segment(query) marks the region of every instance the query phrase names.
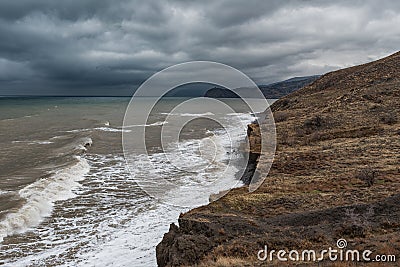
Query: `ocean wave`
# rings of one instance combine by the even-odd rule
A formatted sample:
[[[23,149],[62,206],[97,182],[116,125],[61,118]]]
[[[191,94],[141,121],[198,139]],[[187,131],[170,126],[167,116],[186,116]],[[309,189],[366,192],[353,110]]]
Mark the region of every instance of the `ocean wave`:
[[[89,128],[77,129],[65,131],[65,132],[70,133],[76,133],[94,131],[92,130],[107,132],[131,132],[131,130],[125,128],[142,127],[144,127],[161,126],[167,123],[169,123],[165,121],[159,121],[154,123],[148,124],[128,125],[120,127],[115,128],[111,127],[109,122],[105,122],[103,127],[96,127],[91,129]]]
[[[24,118],[29,118],[37,116],[39,116],[39,114],[31,114],[33,115],[28,115],[21,117]]]
[[[77,157],[78,161],[75,165],[59,171],[47,178],[41,179],[27,186],[19,191],[19,196],[26,200],[25,204],[16,211],[12,213],[7,214],[4,219],[0,223],[0,243],[6,237],[13,234],[20,233],[37,226],[42,222],[44,218],[50,215],[54,206],[54,202],[71,198],[75,196],[73,192],[74,188],[81,186],[78,181],[83,180],[85,174],[89,172],[90,167],[87,161],[83,158]]]
[[[210,116],[214,116],[215,114],[211,112],[208,112],[204,113],[182,113],[178,115],[183,116],[188,116],[195,117]]]
[[[50,138],[50,140],[61,139],[66,139],[71,137],[68,135],[61,135],[59,136],[54,136]]]
[[[186,140],[179,145],[180,149],[172,149],[165,153],[157,153],[150,155],[137,155],[134,159],[135,164],[131,166],[134,181],[142,180],[148,187],[154,185],[155,190],[160,189],[160,180],[163,184],[162,191],[164,195],[163,201],[181,206],[166,205],[159,202],[149,209],[142,208],[145,212],[135,215],[135,220],[128,219],[126,224],[122,228],[109,231],[110,237],[102,244],[86,251],[78,252],[77,259],[82,260],[82,266],[112,265],[125,266],[151,266],[156,265],[155,247],[159,242],[171,223],[176,223],[179,214],[188,210],[188,206],[196,206],[209,203],[209,195],[243,184],[233,177],[237,171],[235,166],[227,166],[226,161],[233,155],[226,152],[232,151],[232,146],[236,147],[236,142],[242,141],[247,132],[239,125],[235,125],[228,130],[231,136],[225,131],[214,130],[214,136],[201,139]],[[205,151],[212,150],[212,146],[216,145],[216,152],[211,155],[199,155],[192,152],[202,143],[206,146]],[[180,172],[179,167],[189,166],[193,169],[204,166],[211,168],[196,173]],[[166,181],[173,182],[177,186],[171,189]],[[166,161],[166,157],[179,165],[177,166]],[[122,213],[121,217],[130,217]],[[125,255],[133,255],[129,259]],[[213,142],[204,142],[211,139]],[[132,245],[133,244],[140,244],[140,246]],[[173,177],[178,177],[175,181]]]
[[[50,141],[43,141],[39,140],[29,141],[24,141],[14,140],[16,141],[12,141],[12,143],[25,143],[29,145],[33,145],[37,144],[42,145],[47,144],[51,144],[54,142]]]
[[[108,127],[98,127],[93,129],[95,130],[107,132],[130,132],[130,130],[120,129]]]
[[[148,127],[157,126],[161,126],[168,123],[167,121],[159,121],[154,123],[148,124],[144,124],[132,125],[128,125],[121,127],[124,128],[140,127]]]
[[[14,118],[7,118],[9,119],[4,119],[0,120],[0,122],[13,121],[16,119]]]
[[[215,114],[211,112],[199,113],[168,113],[162,112],[164,113],[159,113],[163,115],[175,116],[179,116],[194,117],[210,116],[214,116]]]
[[[90,131],[93,129],[85,128],[83,129],[77,129],[65,131],[65,132],[70,133],[74,133],[85,132]]]
[[[93,142],[91,138],[89,137],[86,137],[82,138],[78,140],[78,144],[75,146],[75,150],[82,151],[87,151],[87,147],[88,147],[92,146]]]
[[[180,213],[189,210],[185,208],[163,204],[148,198],[138,187],[137,181],[141,176],[144,182],[155,182],[164,181],[161,187],[159,183],[153,185],[164,193],[163,201],[184,206],[198,205],[200,198],[202,205],[209,202],[209,194],[228,189],[230,185],[235,185],[239,181],[234,178],[235,166],[227,166],[227,162],[233,156],[232,147],[236,148],[235,142],[241,142],[246,134],[245,124],[239,123],[238,117],[234,117],[226,129],[216,129],[207,132],[212,135],[202,139],[181,140],[179,150],[169,149],[166,154],[158,153],[147,155],[135,155],[132,173],[128,172],[125,160],[121,155],[98,155],[91,153],[85,155],[91,166],[90,172],[86,174],[82,186],[72,191],[80,192],[77,197],[57,204],[57,220],[44,223],[32,230],[33,241],[27,245],[26,253],[17,254],[18,244],[6,248],[5,253],[11,253],[15,258],[10,257],[9,266],[46,265],[78,266],[116,265],[121,266],[156,266],[155,248],[171,223],[176,223]],[[61,149],[71,151],[75,146],[86,149],[84,145],[90,145],[91,138],[79,138]],[[180,171],[178,167],[184,168],[191,165],[197,172]],[[178,187],[170,189],[166,180],[175,183]],[[45,243],[46,247],[41,250],[36,248],[36,243],[41,244]],[[177,163],[176,166],[165,160],[166,156]],[[67,216],[62,213],[66,211],[73,212],[74,216]],[[161,125],[166,122],[156,122],[145,126]],[[119,127],[112,125],[115,128],[135,127],[139,125]],[[202,154],[197,153],[199,147]],[[150,160],[153,167],[148,166]]]
[[[69,133],[73,133],[88,132],[94,130],[108,132],[130,132],[130,130],[126,130],[119,128],[115,128],[109,127],[109,123],[105,123],[103,127],[98,127],[90,129],[90,128],[77,129],[66,131],[65,132]]]
[[[33,114],[31,115],[27,115],[19,117],[11,118],[4,119],[0,120],[0,122],[4,122],[17,120],[18,119],[29,118],[39,116],[39,114]]]
[[[0,196],[5,195],[12,194],[13,192],[2,190],[0,190]]]

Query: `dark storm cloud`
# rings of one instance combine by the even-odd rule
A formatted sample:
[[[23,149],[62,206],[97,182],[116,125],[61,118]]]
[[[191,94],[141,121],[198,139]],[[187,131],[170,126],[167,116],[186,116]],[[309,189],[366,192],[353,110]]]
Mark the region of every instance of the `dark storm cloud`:
[[[188,1],[117,1],[95,0],[77,1],[27,0],[2,0],[0,6],[0,94],[107,94],[111,95],[130,94],[142,81],[158,71],[173,64],[194,60],[210,60],[228,64],[243,71],[259,83],[267,83],[294,76],[318,74],[340,68],[373,60],[396,51],[400,42],[400,5],[398,1],[243,1],[234,0],[186,2]]]

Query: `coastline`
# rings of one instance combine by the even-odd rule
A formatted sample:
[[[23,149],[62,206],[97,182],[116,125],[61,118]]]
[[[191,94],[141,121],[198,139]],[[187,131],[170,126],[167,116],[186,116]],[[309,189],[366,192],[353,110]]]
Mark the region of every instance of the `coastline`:
[[[315,82],[276,102],[271,106],[277,126],[278,145],[275,160],[266,181],[256,192],[248,193],[246,187],[234,189],[217,201],[180,215],[179,226],[172,225],[157,248],[157,262],[159,266],[255,266],[266,264],[257,259],[257,252],[265,246],[275,249],[318,249],[335,246],[337,240],[346,238],[349,249],[369,249],[376,254],[400,255],[400,195],[398,189],[400,185],[400,173],[397,156],[400,152],[399,132],[399,115],[400,52],[386,58],[370,63],[325,74]],[[281,262],[267,262],[272,266],[280,266]],[[260,162],[260,171],[262,176],[264,163]],[[325,259],[323,264],[333,264]],[[369,175],[372,184],[367,182]]]

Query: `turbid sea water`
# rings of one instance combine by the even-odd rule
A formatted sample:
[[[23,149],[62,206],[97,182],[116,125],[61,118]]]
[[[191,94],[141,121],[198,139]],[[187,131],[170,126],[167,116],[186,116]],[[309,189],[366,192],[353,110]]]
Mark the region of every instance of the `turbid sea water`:
[[[9,266],[156,266],[155,247],[169,227],[187,208],[171,205],[150,196],[139,186],[136,179],[159,177],[178,180],[183,193],[187,184],[200,187],[224,169],[230,168],[223,178],[230,186],[239,167],[227,164],[229,158],[242,156],[235,148],[246,137],[246,126],[253,118],[251,112],[240,100],[230,99],[224,101],[235,108],[235,113],[217,114],[227,120],[232,119],[232,123],[224,127],[210,120],[199,118],[202,114],[186,112],[171,115],[179,117],[194,117],[192,121],[180,131],[180,151],[168,150],[168,158],[189,166],[204,165],[202,153],[196,153],[200,141],[204,151],[209,151],[208,145],[216,147],[216,155],[203,172],[194,174],[173,169],[165,159],[159,138],[166,114],[184,98],[164,98],[149,116],[146,125],[146,135],[147,155],[133,153],[136,162],[128,171],[122,147],[122,134],[134,131],[134,126],[123,127],[123,118],[130,98],[94,97],[78,97],[6,98],[2,97],[0,104],[0,265]],[[165,194],[189,203],[191,195],[169,192],[165,187]],[[208,203],[208,193],[195,198],[204,198],[204,204]],[[215,188],[216,192],[225,189],[223,181],[221,188]],[[150,159],[153,168],[146,165]],[[143,97],[143,101],[154,101]],[[202,142],[210,138],[213,142]]]

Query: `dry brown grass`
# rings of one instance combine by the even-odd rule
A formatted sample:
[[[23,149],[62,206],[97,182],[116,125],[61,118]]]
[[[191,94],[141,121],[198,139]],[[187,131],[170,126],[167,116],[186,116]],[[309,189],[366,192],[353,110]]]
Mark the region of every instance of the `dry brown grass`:
[[[249,266],[253,266],[248,261],[235,257],[218,257],[218,258],[214,260],[210,260],[204,261],[200,264],[199,263],[198,267],[236,267]]]
[[[289,113],[286,111],[282,111],[278,112],[275,112],[274,115],[274,119],[276,123],[282,122],[287,120],[289,117]]]
[[[370,167],[369,167],[362,169],[357,172],[356,177],[357,178],[362,181],[369,187],[371,187],[375,182],[378,177],[378,171]]]
[[[210,218],[208,225],[202,224],[187,230],[186,235],[208,234],[212,237],[208,230],[224,228],[224,236],[213,243],[213,247],[199,266],[257,266],[258,262],[253,259],[259,244],[265,244],[278,249],[287,247],[297,249],[307,245],[308,249],[333,246],[338,238],[345,238],[354,246],[358,245],[378,251],[383,254],[400,254],[400,213],[397,198],[400,192],[400,170],[399,166],[400,144],[400,132],[397,115],[400,114],[400,53],[393,58],[369,65],[365,65],[327,74],[310,86],[274,103],[272,107],[277,121],[278,146],[272,167],[267,177],[266,163],[260,158],[259,171],[266,179],[257,191],[250,194],[245,188],[232,190],[226,196],[211,204],[182,215],[187,220],[196,220],[200,217]],[[358,180],[355,174],[367,166],[371,166],[379,172],[379,177],[373,178],[373,187],[365,186],[366,181]],[[371,218],[361,218],[357,214],[371,206],[380,207]],[[341,228],[350,219],[352,224],[366,226],[361,232]],[[331,263],[319,266],[356,266],[351,263]],[[383,263],[368,263],[367,267],[380,266],[397,266]],[[355,207],[354,214],[344,212],[350,208]],[[255,127],[251,132],[257,138],[257,131]]]

